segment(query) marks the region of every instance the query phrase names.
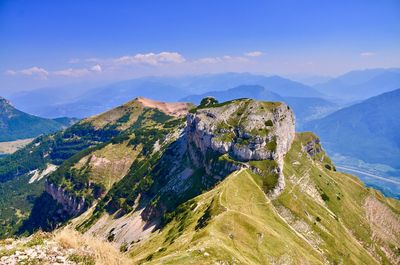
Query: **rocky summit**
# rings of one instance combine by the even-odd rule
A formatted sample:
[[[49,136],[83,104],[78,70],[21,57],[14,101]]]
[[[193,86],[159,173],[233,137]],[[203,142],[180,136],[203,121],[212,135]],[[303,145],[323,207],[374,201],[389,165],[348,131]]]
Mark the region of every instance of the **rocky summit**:
[[[187,128],[190,141],[205,154],[208,149],[220,154],[227,154],[234,159],[241,162],[268,160],[276,161],[278,165],[277,170],[282,173],[284,155],[288,152],[295,135],[295,122],[293,113],[287,105],[279,102],[262,102],[251,100],[239,100],[223,104],[219,104],[206,108],[200,108],[193,113],[188,115],[188,123]],[[283,189],[284,181],[284,177],[280,173],[280,178],[275,193]]]
[[[398,264],[400,244],[399,201],[387,198],[373,189],[365,187],[356,177],[338,172],[323,148],[317,136],[310,132],[295,133],[295,117],[290,107],[283,103],[240,99],[220,103],[208,96],[197,106],[185,103],[166,103],[143,98],[138,98],[112,110],[86,119],[61,132],[38,138],[14,155],[8,157],[19,164],[15,167],[0,165],[0,179],[20,192],[20,197],[11,194],[6,200],[8,215],[0,215],[9,224],[1,230],[2,236],[36,234],[38,230],[49,231],[49,239],[39,242],[45,247],[34,247],[44,253],[48,244],[58,244],[60,255],[66,262],[82,264],[82,255],[99,264],[97,242],[102,241],[102,248],[118,248],[122,254],[119,264],[263,264]],[[69,244],[73,250],[67,251],[58,238],[61,233],[70,233],[90,247],[88,254],[76,244]],[[4,261],[15,260],[22,250],[12,245],[0,254]],[[13,207],[23,204],[24,208],[15,216]]]

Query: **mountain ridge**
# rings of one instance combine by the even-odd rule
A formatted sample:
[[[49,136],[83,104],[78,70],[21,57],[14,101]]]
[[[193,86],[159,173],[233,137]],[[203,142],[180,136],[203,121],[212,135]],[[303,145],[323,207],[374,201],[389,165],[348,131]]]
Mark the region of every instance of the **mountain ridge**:
[[[331,263],[356,264],[396,264],[399,260],[396,252],[400,245],[399,201],[384,197],[372,189],[368,189],[355,177],[339,172],[324,151],[318,138],[312,133],[295,133],[293,112],[285,103],[238,99],[220,103],[212,98],[204,98],[197,107],[187,104],[183,115],[172,116],[158,109],[165,105],[147,99],[139,98],[107,112],[84,120],[64,131],[50,136],[43,136],[11,156],[27,168],[23,173],[21,168],[10,173],[11,178],[0,184],[0,195],[2,185],[18,180],[31,179],[34,168],[43,173],[50,163],[57,166],[55,170],[37,181],[20,183],[19,189],[31,185],[44,185],[47,190],[35,195],[30,209],[24,209],[17,219],[4,221],[9,224],[15,223],[19,233],[32,233],[40,229],[51,231],[71,228],[119,246],[135,264],[189,264],[194,262],[202,264],[227,263],[261,264],[268,263],[320,264]],[[29,166],[22,157],[41,158],[40,163]],[[2,164],[0,159],[0,177],[4,176]]]
[[[352,71],[323,83],[312,86],[319,91],[329,96],[348,101],[364,100],[371,97],[387,92],[391,91],[400,87],[400,68],[379,68],[375,69],[369,69]]]
[[[42,118],[25,113],[14,108],[10,101],[4,98],[0,97],[0,141],[12,141],[14,140],[31,138],[39,136],[41,134],[51,133],[56,131],[67,127],[71,125],[77,121],[77,119],[64,117],[55,119],[48,119]]]

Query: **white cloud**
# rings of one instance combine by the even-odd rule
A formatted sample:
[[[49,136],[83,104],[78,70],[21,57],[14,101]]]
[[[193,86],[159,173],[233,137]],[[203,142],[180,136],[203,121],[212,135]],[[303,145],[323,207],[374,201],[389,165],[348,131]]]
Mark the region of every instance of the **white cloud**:
[[[235,56],[225,55],[221,57],[209,57],[201,58],[195,61],[195,63],[206,64],[228,63],[226,62],[234,63],[241,63],[250,61],[247,58],[239,56]]]
[[[84,58],[71,58],[67,63],[78,64],[74,67],[68,67],[74,65],[69,65],[63,68],[57,70],[49,71],[36,66],[31,68],[19,70],[9,70],[4,73],[12,76],[21,75],[29,75],[43,79],[54,77],[65,77],[76,78],[98,74],[111,75],[123,72],[124,74],[134,72],[148,75],[158,73],[172,73],[194,71],[201,69],[207,70],[214,69],[241,69],[257,60],[252,61],[252,57],[260,56],[263,53],[255,51],[246,53],[246,56],[228,55],[214,56],[188,60],[181,54],[177,52],[171,52],[165,51],[158,53],[140,53],[118,57],[104,58],[100,57]],[[142,66],[152,66],[150,67],[140,67]]]
[[[5,71],[6,76],[7,75],[14,75],[12,76],[20,75],[31,76],[36,77],[40,79],[46,79],[50,76],[54,76],[75,77],[81,77],[87,75],[91,73],[98,73],[102,72],[102,67],[98,64],[95,65],[89,68],[71,68],[60,70],[54,71],[50,71],[50,72],[42,68],[38,67],[33,67],[25,69],[17,70],[9,70]]]
[[[246,53],[243,55],[250,57],[258,57],[263,55],[264,53],[260,51],[251,51]]]
[[[360,56],[363,57],[371,57],[376,55],[376,53],[374,52],[366,51],[368,52],[364,52],[360,53]]]
[[[102,72],[102,67],[98,64],[95,65],[89,68],[70,68],[62,70],[52,72],[50,73],[57,76],[74,77],[79,77],[87,75],[91,73],[98,73]]]
[[[204,57],[206,58],[201,58],[196,61],[198,63],[211,64],[215,64],[223,61],[222,60],[220,57]]]
[[[18,73],[16,71],[12,70],[9,70],[5,71],[5,74],[8,75],[15,75]]]
[[[69,69],[65,69],[52,72],[52,74],[57,75],[55,76],[73,77],[80,77],[89,74],[90,72],[88,69],[84,68],[67,68]]]
[[[163,52],[159,53],[154,53],[138,54],[130,56],[124,56],[114,59],[113,62],[118,65],[142,64],[154,65],[165,64],[182,63],[186,61],[186,59],[180,54],[176,52]]]
[[[8,75],[23,75],[36,77],[40,79],[47,79],[48,75],[49,77],[49,72],[42,68],[35,66],[30,68],[18,70],[7,70],[6,73]]]
[[[102,67],[98,64],[94,65],[92,68],[91,66],[91,71],[96,72],[102,72]]]

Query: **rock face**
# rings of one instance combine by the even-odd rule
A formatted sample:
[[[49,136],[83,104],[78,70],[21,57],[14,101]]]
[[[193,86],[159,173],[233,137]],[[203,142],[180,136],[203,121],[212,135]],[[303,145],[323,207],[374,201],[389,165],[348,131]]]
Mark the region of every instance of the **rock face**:
[[[228,154],[234,159],[242,162],[246,162],[252,160],[275,160],[279,166],[280,177],[276,188],[271,195],[276,196],[284,187],[284,180],[282,172],[283,166],[283,158],[290,148],[295,136],[295,119],[293,113],[288,106],[282,103],[274,102],[261,102],[248,99],[244,99],[221,104],[216,104],[210,107],[198,110],[194,113],[189,114],[187,118],[187,127],[189,142],[192,143],[205,155],[208,149],[221,154]]]
[[[72,216],[76,216],[84,212],[88,207],[88,206],[84,198],[78,198],[74,196],[70,195],[70,194],[60,187],[58,187],[54,184],[47,181],[46,181],[45,185],[45,189],[47,193],[49,193],[52,197],[56,201],[63,206],[63,208],[68,214]]]
[[[306,152],[311,156],[315,156],[316,155],[322,151],[322,148],[320,144],[320,139],[316,137],[315,138],[311,140],[304,146],[303,145],[303,150]]]
[[[295,122],[293,114],[288,106],[282,103],[273,103],[261,102],[250,100],[242,100],[219,107],[214,107],[197,110],[196,113],[188,115],[188,126],[189,138],[198,148],[204,152],[210,148],[214,151],[223,154],[228,153],[237,160],[245,162],[251,160],[267,160],[265,159],[280,161],[289,149],[294,138],[295,132]]]

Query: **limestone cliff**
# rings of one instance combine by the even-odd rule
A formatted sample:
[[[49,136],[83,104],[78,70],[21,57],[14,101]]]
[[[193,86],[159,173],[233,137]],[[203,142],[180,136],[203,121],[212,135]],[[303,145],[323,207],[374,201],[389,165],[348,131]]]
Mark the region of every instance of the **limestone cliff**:
[[[234,158],[241,161],[273,159],[280,161],[289,149],[295,134],[294,115],[287,105],[280,103],[269,103],[250,100],[243,100],[221,106],[202,109],[197,110],[196,113],[188,114],[188,130],[190,138],[200,150],[204,151],[209,148],[222,154],[227,153],[231,154]]]
[[[279,178],[277,186],[270,194],[275,197],[284,187],[284,178],[282,173],[283,167],[283,158],[290,148],[295,135],[295,119],[293,113],[288,106],[283,103],[273,102],[263,102],[246,99],[220,104],[216,104],[206,108],[201,108],[187,116],[187,122],[188,140],[192,143],[205,155],[208,149],[221,154],[228,154],[234,159],[241,162],[246,162],[254,160],[274,160],[278,163]]]
[[[47,193],[49,193],[52,197],[56,201],[63,206],[63,210],[67,212],[70,216],[75,216],[80,214],[84,212],[88,208],[88,204],[86,203],[85,198],[76,197],[70,194],[61,187],[59,187],[54,184],[47,181],[46,181],[45,185],[45,189]]]

